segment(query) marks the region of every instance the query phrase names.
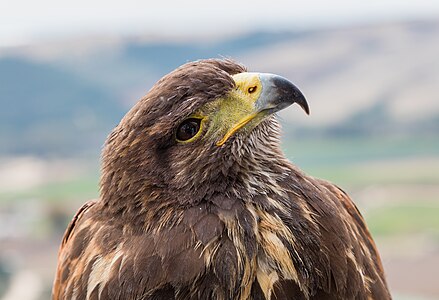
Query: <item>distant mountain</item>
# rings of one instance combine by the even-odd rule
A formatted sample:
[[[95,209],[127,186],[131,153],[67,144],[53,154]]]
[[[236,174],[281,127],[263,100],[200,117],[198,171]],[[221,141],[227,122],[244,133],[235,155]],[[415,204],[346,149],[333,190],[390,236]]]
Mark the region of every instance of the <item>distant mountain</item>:
[[[311,117],[306,117],[297,109],[288,109],[281,114],[288,132],[301,132],[338,135],[353,135],[379,133],[433,134],[439,132],[439,102],[437,90],[439,83],[439,21],[425,21],[306,32],[258,32],[223,40],[204,42],[200,40],[176,41],[153,41],[142,38],[92,38],[33,45],[26,47],[0,50],[0,154],[76,155],[86,153],[97,154],[106,136],[132,104],[146,92],[156,80],[179,65],[191,60],[210,57],[231,57],[246,64],[250,70],[278,73],[289,78],[303,90],[311,105]]]
[[[0,153],[37,154],[49,155],[54,154],[69,154],[92,147],[99,148],[103,137],[123,114],[125,108],[109,93],[104,90],[100,89],[72,74],[46,64],[40,64],[21,58],[1,58],[0,63],[0,104],[2,108],[0,112]]]

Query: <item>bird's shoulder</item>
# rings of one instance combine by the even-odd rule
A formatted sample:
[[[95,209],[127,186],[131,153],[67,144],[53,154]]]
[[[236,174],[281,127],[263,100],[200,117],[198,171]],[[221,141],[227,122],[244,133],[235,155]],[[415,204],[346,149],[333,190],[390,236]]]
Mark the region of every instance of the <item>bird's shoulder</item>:
[[[309,262],[309,271],[313,268],[319,271],[315,277],[316,281],[309,284],[317,286],[317,291],[322,290],[340,298],[360,298],[368,296],[374,299],[390,299],[386,285],[383,268],[377,249],[363,217],[352,199],[343,189],[328,181],[301,174],[288,183],[291,191],[289,199],[289,210],[302,221],[290,221],[285,217],[285,222],[296,237],[295,242],[308,251],[301,252],[309,256],[303,259],[305,269]]]
[[[61,245],[61,250],[69,240],[70,238],[74,233],[78,223],[80,223],[83,216],[96,204],[97,200],[94,199],[87,202],[81,206],[75,214],[70,222],[67,227],[64,234]]]
[[[169,295],[175,293],[175,288],[179,287],[182,298],[195,293],[193,282],[206,270],[205,253],[208,245],[222,235],[223,223],[215,215],[207,212],[205,205],[180,210],[169,208],[153,215],[143,215],[142,218],[150,218],[149,222],[137,228],[128,214],[110,215],[103,213],[105,209],[99,201],[90,201],[82,206],[75,215],[67,228],[59,251],[58,266],[53,291],[53,299],[85,299],[96,297],[101,299],[172,299]],[[211,292],[208,279],[198,282]]]
[[[58,263],[52,294],[53,299],[62,299],[61,294],[66,284],[69,280],[71,273],[72,264],[76,261],[78,261],[79,252],[81,252],[85,241],[89,239],[90,235],[86,230],[82,230],[84,223],[84,219],[87,219],[90,212],[98,200],[90,200],[81,206],[75,214],[65,230],[59,250],[58,255]],[[75,242],[71,243],[73,239]]]

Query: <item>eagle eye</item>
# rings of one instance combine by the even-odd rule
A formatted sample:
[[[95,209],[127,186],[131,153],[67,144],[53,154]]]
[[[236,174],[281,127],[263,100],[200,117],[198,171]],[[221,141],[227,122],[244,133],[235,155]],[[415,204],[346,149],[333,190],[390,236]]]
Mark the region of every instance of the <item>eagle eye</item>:
[[[182,122],[179,126],[177,130],[176,137],[178,141],[186,141],[190,139],[196,135],[200,130],[201,126],[201,119],[195,118],[189,118]]]
[[[248,93],[253,93],[257,90],[257,86],[252,86],[248,88]]]

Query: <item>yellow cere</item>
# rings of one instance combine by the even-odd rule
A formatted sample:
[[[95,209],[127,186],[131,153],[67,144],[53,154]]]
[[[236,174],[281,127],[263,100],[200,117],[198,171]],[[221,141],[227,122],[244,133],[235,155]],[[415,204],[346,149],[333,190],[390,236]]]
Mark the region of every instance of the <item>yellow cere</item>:
[[[231,77],[235,80],[236,89],[231,92],[230,97],[222,102],[220,109],[220,117],[223,123],[230,127],[228,129],[221,140],[217,142],[217,146],[223,145],[233,134],[251,121],[258,115],[255,108],[255,103],[258,99],[262,90],[262,85],[258,73],[240,73]]]
[[[251,96],[247,99],[253,103],[258,99],[261,93],[262,89],[261,81],[260,81],[258,73],[254,73],[246,72],[244,73],[240,73],[232,76],[233,80],[234,79],[237,90],[249,96]]]

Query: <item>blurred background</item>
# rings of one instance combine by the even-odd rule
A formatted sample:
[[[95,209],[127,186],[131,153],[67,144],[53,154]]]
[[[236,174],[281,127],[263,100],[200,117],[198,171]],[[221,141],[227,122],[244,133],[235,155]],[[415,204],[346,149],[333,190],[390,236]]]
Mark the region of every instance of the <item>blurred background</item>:
[[[0,300],[23,299],[49,299],[60,240],[67,224],[80,205],[89,199],[98,197],[99,155],[106,136],[130,108],[160,77],[187,61],[212,57],[230,57],[247,65],[250,70],[281,74],[291,80],[306,94],[311,110],[309,118],[294,106],[280,114],[284,127],[283,147],[288,157],[308,174],[333,181],[349,192],[363,213],[377,242],[395,299],[439,299],[439,1],[403,1],[393,0],[371,1],[254,1],[250,2],[226,0],[217,3],[192,0],[173,2],[166,0],[152,2],[128,0],[123,2],[78,0],[73,3],[51,0],[29,1],[0,1]]]

